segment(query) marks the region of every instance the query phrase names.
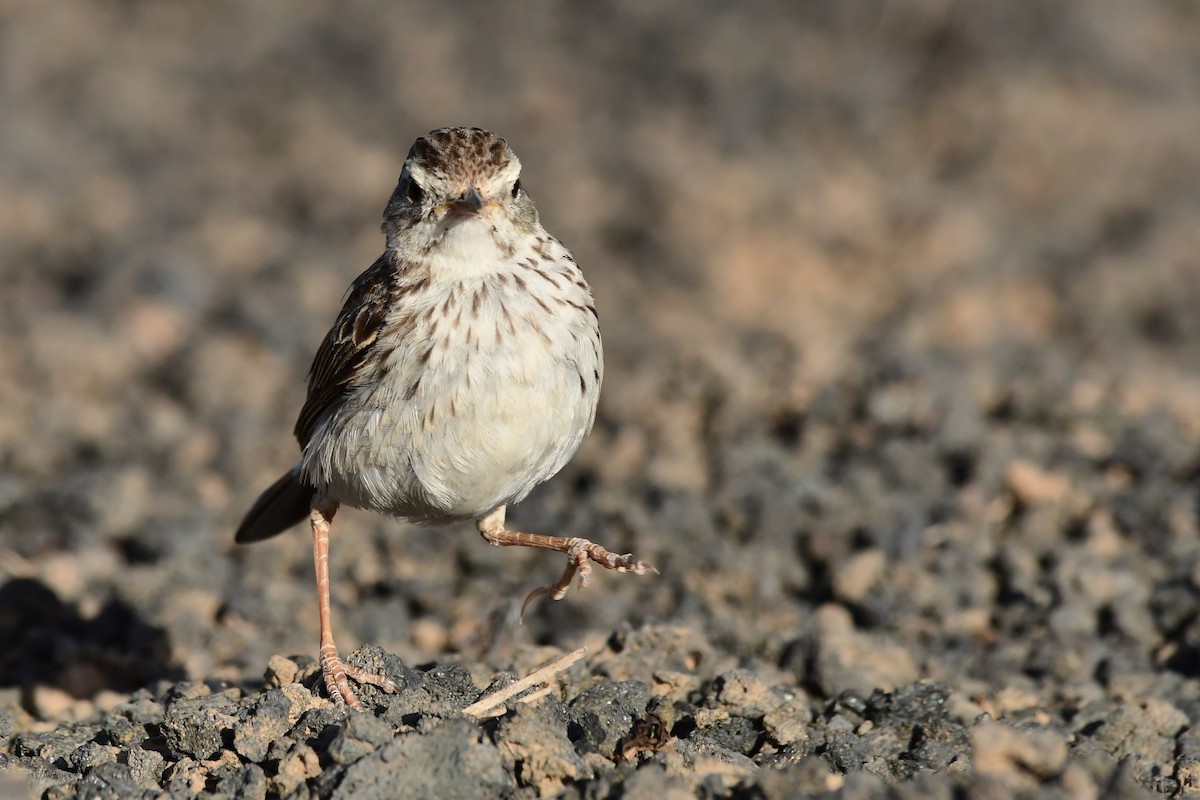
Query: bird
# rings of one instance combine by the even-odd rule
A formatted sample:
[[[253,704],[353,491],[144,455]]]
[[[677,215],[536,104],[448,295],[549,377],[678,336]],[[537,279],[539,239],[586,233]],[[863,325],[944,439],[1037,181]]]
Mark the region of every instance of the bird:
[[[441,524],[473,520],[480,535],[492,546],[523,546],[566,553],[568,563],[557,582],[530,591],[521,612],[539,595],[561,600],[577,576],[580,589],[587,584],[592,562],[610,570],[644,575],[658,570],[630,554],[616,554],[586,539],[511,531],[505,527],[506,509],[564,468],[594,424],[603,375],[603,348],[593,293],[570,251],[542,227],[535,204],[521,182],[521,162],[504,139],[479,127],[448,127],[431,131],[413,143],[383,215],[384,253],[351,284],[339,314],[318,348],[308,376],[307,394],[293,430],[302,451],[298,462],[254,501],[234,535],[238,544],[268,539],[307,519],[311,530],[318,599],[321,675],[328,694],[336,704],[362,708],[352,682],[397,691],[394,681],[344,662],[335,644],[331,625],[329,555],[331,524],[340,506],[364,509],[420,524]]]

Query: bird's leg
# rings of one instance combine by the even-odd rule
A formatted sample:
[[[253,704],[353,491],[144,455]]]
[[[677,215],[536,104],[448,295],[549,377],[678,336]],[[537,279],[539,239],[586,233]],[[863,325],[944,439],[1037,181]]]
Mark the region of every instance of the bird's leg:
[[[362,709],[357,697],[350,685],[350,680],[375,685],[390,693],[398,690],[395,684],[389,677],[372,673],[344,662],[340,657],[333,639],[330,608],[329,537],[332,520],[340,505],[320,492],[313,500],[310,517],[318,598],[320,634],[320,652],[319,659],[324,683],[332,700],[339,705],[347,704],[356,709]]]
[[[550,550],[567,554],[568,562],[559,580],[553,584],[537,588],[528,594],[522,606],[522,615],[530,602],[541,595],[548,595],[555,601],[563,598],[578,573],[580,589],[588,584],[591,568],[589,561],[619,572],[631,572],[639,575],[658,572],[651,564],[637,559],[631,554],[617,555],[586,539],[572,538],[508,531],[504,524],[506,507],[502,506],[477,520],[477,529],[488,543],[496,547],[521,546]]]

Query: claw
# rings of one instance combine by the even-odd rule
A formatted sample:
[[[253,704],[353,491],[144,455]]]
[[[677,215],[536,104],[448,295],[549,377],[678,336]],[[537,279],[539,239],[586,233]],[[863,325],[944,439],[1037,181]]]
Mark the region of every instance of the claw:
[[[527,595],[521,607],[521,619],[532,601],[541,596],[548,595],[555,601],[561,600],[565,595],[578,574],[578,587],[580,591],[588,585],[591,572],[591,561],[607,569],[640,575],[652,572],[658,575],[658,570],[648,563],[637,559],[631,554],[618,555],[610,552],[601,546],[582,538],[573,538],[567,541],[566,553],[569,560],[558,582],[536,588]]]
[[[398,687],[392,679],[384,675],[369,672],[362,668],[344,662],[335,650],[323,650],[320,659],[323,681],[332,701],[339,706],[347,705],[357,710],[364,709],[350,683],[351,680],[361,684],[368,684],[376,686],[388,693],[398,692]]]

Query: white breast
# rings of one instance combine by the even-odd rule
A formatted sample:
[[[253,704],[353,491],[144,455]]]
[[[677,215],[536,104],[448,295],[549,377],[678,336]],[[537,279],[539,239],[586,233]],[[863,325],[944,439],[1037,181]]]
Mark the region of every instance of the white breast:
[[[308,477],[342,503],[421,521],[477,518],[499,506],[519,501],[534,487],[559,471],[575,452],[593,423],[602,374],[602,352],[590,295],[566,249],[550,238],[539,254],[506,258],[507,269],[456,271],[453,278],[432,281],[428,290],[392,310],[389,322],[375,346],[392,349],[379,380],[362,386],[315,434],[301,461]],[[462,236],[446,258],[496,245]]]

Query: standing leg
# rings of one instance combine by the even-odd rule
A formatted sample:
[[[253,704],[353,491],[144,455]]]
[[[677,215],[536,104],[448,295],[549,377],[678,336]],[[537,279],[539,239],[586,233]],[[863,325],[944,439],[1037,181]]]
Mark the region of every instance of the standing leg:
[[[559,600],[564,597],[574,578],[578,573],[580,589],[588,584],[591,569],[590,560],[606,568],[621,572],[631,572],[639,575],[659,572],[649,563],[636,559],[632,554],[616,555],[584,538],[569,538],[509,531],[504,526],[506,506],[502,506],[477,521],[477,528],[485,540],[494,546],[523,546],[550,550],[567,554],[568,562],[561,577],[556,583],[534,589],[527,596],[522,606],[522,615],[531,601],[540,596],[548,594],[552,600]]]
[[[320,652],[319,659],[326,688],[332,700],[339,705],[347,704],[354,708],[361,708],[356,693],[351,689],[350,680],[376,685],[388,692],[395,692],[397,688],[393,681],[388,677],[371,673],[343,662],[338,653],[332,634],[330,603],[329,550],[329,538],[332,520],[339,506],[337,502],[328,498],[322,493],[318,493],[312,503],[310,518],[313,537],[313,547],[318,599],[320,635]]]

